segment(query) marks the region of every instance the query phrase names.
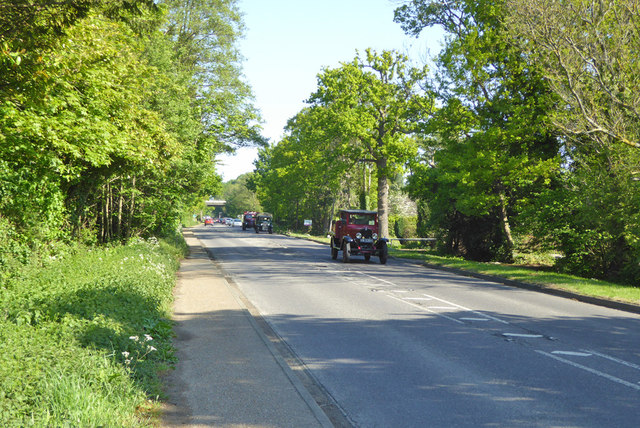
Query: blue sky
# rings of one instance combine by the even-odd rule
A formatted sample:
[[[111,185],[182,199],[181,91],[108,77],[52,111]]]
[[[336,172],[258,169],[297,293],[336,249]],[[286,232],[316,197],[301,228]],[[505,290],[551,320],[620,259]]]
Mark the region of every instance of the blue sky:
[[[315,91],[317,82],[316,77],[324,68],[336,68],[342,62],[353,61],[357,50],[362,52],[369,47],[377,51],[394,49],[409,55],[412,61],[420,66],[439,50],[443,35],[437,30],[426,30],[418,39],[405,35],[399,25],[393,22],[393,11],[402,1],[392,0],[240,0],[238,4],[243,13],[246,28],[245,37],[239,45],[245,60],[243,67],[246,80],[253,89],[256,107],[260,110],[263,118],[263,135],[271,140],[272,145],[281,139],[286,122],[305,106],[304,101]],[[242,149],[234,156],[221,156],[218,168],[225,182],[241,174],[252,170],[257,149]]]

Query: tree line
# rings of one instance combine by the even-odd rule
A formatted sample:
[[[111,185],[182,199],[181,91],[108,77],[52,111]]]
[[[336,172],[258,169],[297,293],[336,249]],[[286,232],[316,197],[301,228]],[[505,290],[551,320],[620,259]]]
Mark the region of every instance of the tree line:
[[[26,257],[34,249],[55,241],[79,239],[86,242],[103,243],[175,230],[183,213],[219,191],[221,180],[215,169],[215,155],[243,145],[264,143],[258,124],[259,116],[252,103],[252,94],[241,73],[241,56],[236,45],[245,28],[235,0],[188,1],[166,0],[73,0],[62,2],[13,1],[0,1],[0,266],[11,257]]]
[[[559,269],[575,274],[636,284],[640,281],[640,148],[638,111],[639,65],[636,54],[640,45],[640,9],[636,1],[590,2],[579,0],[455,0],[412,0],[395,9],[395,21],[409,34],[418,36],[424,28],[437,26],[445,30],[445,42],[432,70],[411,65],[407,57],[395,51],[357,53],[355,59],[319,73],[317,89],[308,99],[308,105],[289,121],[286,135],[278,144],[261,149],[249,186],[256,191],[263,208],[292,225],[302,218],[313,218],[319,232],[325,231],[337,209],[342,207],[378,209],[382,233],[388,236],[389,182],[404,182],[404,189],[418,204],[420,235],[436,235],[442,252],[480,261],[512,262],[517,249],[555,250],[563,256],[555,263]]]

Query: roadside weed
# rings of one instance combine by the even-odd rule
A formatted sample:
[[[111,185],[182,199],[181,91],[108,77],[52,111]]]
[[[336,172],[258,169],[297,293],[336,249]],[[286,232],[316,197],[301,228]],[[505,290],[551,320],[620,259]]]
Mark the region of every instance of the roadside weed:
[[[98,248],[94,247],[78,248],[47,262],[45,266],[28,266],[15,275],[0,290],[0,426],[83,426],[144,426],[150,423],[143,408],[147,408],[149,399],[162,395],[160,375],[172,365],[175,359],[172,344],[172,325],[170,318],[172,291],[182,249],[161,241],[136,239],[125,245]]]

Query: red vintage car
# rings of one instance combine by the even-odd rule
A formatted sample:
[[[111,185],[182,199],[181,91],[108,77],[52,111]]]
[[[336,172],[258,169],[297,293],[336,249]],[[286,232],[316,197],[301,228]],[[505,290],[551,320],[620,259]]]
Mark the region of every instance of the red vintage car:
[[[243,213],[242,220],[242,230],[246,230],[249,228],[255,228],[255,220],[256,216],[258,213],[254,211],[246,211]]]
[[[339,251],[342,251],[342,256],[343,262],[349,262],[351,255],[363,255],[365,260],[369,261],[372,255],[380,257],[380,264],[386,264],[388,257],[387,239],[378,236],[378,221],[377,212],[373,211],[357,210],[341,210],[339,214],[341,218],[333,223],[333,229],[330,233],[331,237],[331,256],[333,260],[337,259]]]

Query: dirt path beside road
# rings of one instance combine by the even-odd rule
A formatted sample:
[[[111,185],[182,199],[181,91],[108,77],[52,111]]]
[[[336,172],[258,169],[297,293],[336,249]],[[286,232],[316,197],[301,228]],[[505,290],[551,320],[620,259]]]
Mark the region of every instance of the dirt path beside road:
[[[175,291],[174,314],[178,363],[175,370],[169,374],[166,380],[168,399],[163,416],[163,427],[332,427],[330,421],[275,350],[223,275],[192,233],[186,229],[184,233],[191,254],[182,262]]]

